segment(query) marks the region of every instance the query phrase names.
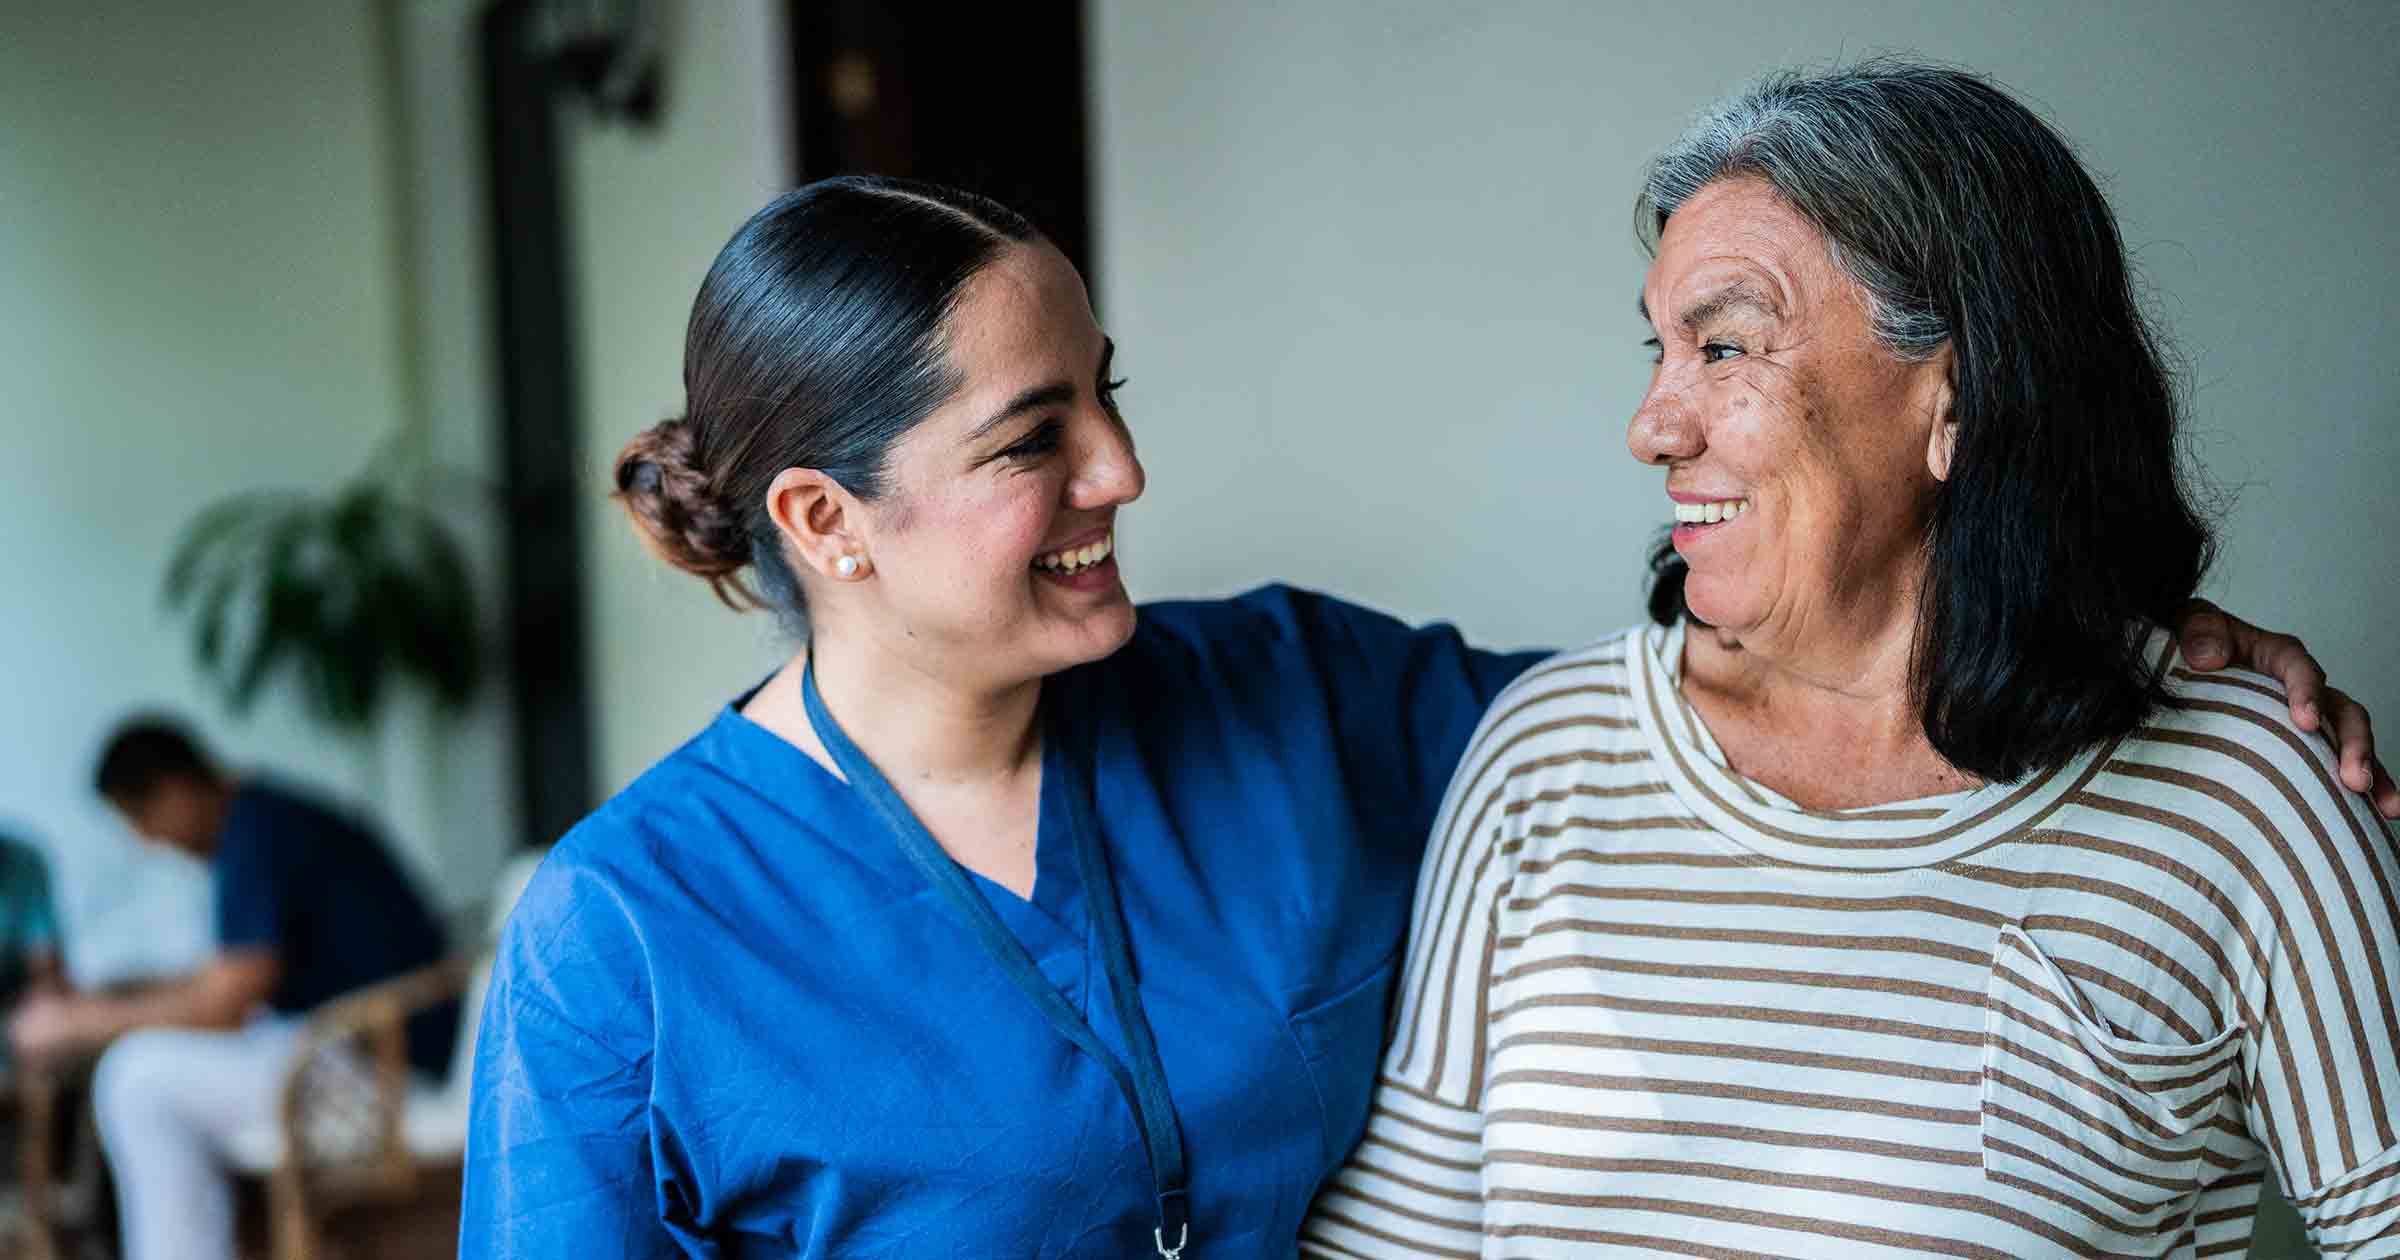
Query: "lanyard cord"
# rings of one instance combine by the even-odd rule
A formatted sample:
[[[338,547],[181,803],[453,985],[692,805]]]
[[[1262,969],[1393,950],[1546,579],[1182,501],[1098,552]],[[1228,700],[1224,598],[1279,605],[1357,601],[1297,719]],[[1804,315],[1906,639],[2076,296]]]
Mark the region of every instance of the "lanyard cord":
[[[1091,776],[1057,722],[1046,723],[1046,746],[1061,753],[1052,764],[1068,772],[1065,788],[1071,830],[1092,924],[1099,938],[1115,1009],[1132,1057],[1131,1070],[1106,1049],[1083,1018],[1050,983],[982,895],[826,710],[815,681],[813,653],[803,670],[803,699],[809,721],[842,773],[889,828],[904,854],[980,940],[984,949],[1060,1034],[1107,1069],[1132,1111],[1151,1163],[1159,1222],[1153,1238],[1161,1258],[1178,1260],[1190,1237],[1183,1144],[1153,1034],[1139,999],[1128,937],[1093,813]]]

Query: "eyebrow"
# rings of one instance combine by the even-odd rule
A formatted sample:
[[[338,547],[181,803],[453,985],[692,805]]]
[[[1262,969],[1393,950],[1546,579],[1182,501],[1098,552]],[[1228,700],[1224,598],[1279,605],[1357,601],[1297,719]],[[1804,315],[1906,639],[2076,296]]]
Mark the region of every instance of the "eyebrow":
[[[1684,330],[1690,331],[1734,307],[1750,307],[1770,317],[1779,317],[1781,312],[1762,290],[1749,281],[1740,281],[1718,290],[1681,313],[1678,323]],[[1646,323],[1653,323],[1645,298],[1637,294],[1636,308],[1638,316]]]
[[[1031,387],[1019,393],[1002,408],[977,426],[964,440],[968,445],[977,442],[1011,419],[1028,411],[1071,402],[1075,396],[1075,388],[1071,383],[1055,381]]]
[[[1012,419],[1028,411],[1071,403],[1077,395],[1077,385],[1066,381],[1052,381],[1025,389],[967,434],[962,444],[973,444]],[[1099,370],[1103,375],[1114,358],[1114,341],[1105,337]]]

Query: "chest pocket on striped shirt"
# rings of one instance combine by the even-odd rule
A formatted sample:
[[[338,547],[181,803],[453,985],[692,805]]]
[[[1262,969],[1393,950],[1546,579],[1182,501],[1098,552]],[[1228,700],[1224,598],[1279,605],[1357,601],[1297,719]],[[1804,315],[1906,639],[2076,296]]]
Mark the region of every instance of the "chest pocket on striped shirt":
[[[1995,1198],[2109,1248],[2142,1254],[2161,1250],[2184,1224],[2177,1213],[2212,1175],[2206,1149],[2227,1108],[2240,1057],[2237,1026],[2195,1045],[2145,1043],[2122,1037],[2089,1012],[2073,983],[2020,927],[2012,923],[2002,929],[1987,983],[1981,1114],[1982,1163]]]

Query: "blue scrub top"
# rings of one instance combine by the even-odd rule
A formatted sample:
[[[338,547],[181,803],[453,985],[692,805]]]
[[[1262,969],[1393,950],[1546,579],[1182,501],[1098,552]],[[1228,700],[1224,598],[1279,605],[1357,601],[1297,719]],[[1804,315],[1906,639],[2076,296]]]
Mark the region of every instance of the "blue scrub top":
[[[1055,1031],[926,883],[861,799],[806,754],[730,709],[570,833],[543,864],[504,931],[478,1043],[461,1251],[462,1257],[1134,1257],[1153,1255],[1154,1189],[1134,1116],[1108,1072]],[[1451,771],[1489,698],[1541,655],[1477,653],[1445,625],[1420,629],[1311,593],[1271,586],[1234,600],[1147,605],[1126,649],[1046,683],[1093,725],[1096,813],[1188,1156],[1195,1259],[1290,1255],[1309,1200],[1362,1132],[1419,855]],[[974,876],[1005,924],[1111,1051],[1124,1055],[1058,793],[1045,781],[1032,901]]]

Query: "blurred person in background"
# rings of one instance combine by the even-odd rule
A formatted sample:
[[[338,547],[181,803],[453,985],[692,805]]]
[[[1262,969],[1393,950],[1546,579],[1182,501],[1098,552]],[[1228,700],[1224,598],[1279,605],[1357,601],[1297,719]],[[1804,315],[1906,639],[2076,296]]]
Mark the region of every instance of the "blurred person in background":
[[[1650,620],[1537,666],[1491,706],[1426,852],[1393,1036],[1367,1135],[1313,1213],[1302,1252],[1329,1260],[1657,1256],[2216,1256],[2248,1251],[2263,1185],[2273,1176],[2325,1256],[2400,1255],[2400,845],[2265,678],[2195,671],[2167,631],[2206,570],[2215,540],[2182,464],[2180,392],[2137,300],[2112,208],[2062,136],[2010,95],[1972,72],[1891,59],[1819,74],[1783,73],[1720,105],[1654,162],[1640,196],[1653,379],[1627,430],[1631,456],[1658,469],[1679,521],[1657,562]]]
[[[295,790],[217,767],[188,733],[174,723],[143,718],[122,726],[107,743],[94,776],[97,790],[143,839],[208,863],[213,872],[217,955],[191,976],[130,994],[36,995],[10,1017],[9,1037],[21,1055],[61,1057],[103,1049],[92,1086],[99,1128],[117,1189],[126,1260],[231,1257],[234,1243],[231,1185],[219,1153],[234,1133],[270,1120],[307,1012],[348,992],[436,962],[445,948],[435,919],[383,843],[363,827]],[[443,1071],[458,1015],[455,1004],[424,1012],[407,1029],[411,1062],[429,1074]]]
[[[13,1009],[30,997],[62,993],[65,987],[61,945],[47,865],[37,847],[30,841],[0,830],[0,1003]],[[4,1048],[0,1048],[0,1066],[6,1063]]]
[[[1415,869],[1446,782],[1487,702],[1541,654],[1502,655],[1315,593],[1273,585],[1231,600],[1132,604],[1120,579],[1115,518],[1145,487],[1105,338],[1074,267],[1024,219],[987,199],[909,180],[845,176],[779,197],[735,233],[702,284],[686,333],[686,413],[634,438],[616,466],[620,502],[663,558],[806,632],[802,650],[559,842],[517,905],[502,937],[478,1042],[461,1248],[468,1259],[647,1260],[670,1256],[1290,1256],[1307,1203],[1364,1129]],[[2291,643],[2210,616],[2185,623],[2277,671],[2365,756],[2365,726]]]

